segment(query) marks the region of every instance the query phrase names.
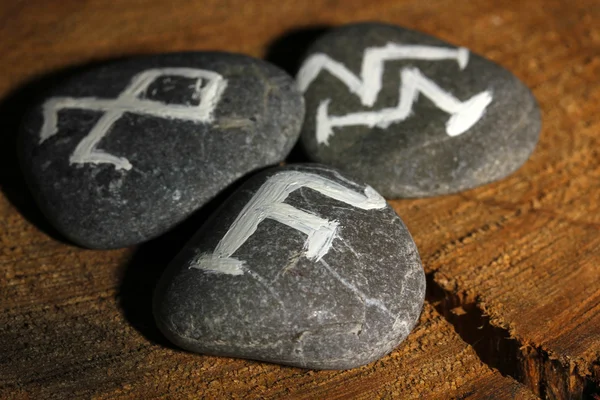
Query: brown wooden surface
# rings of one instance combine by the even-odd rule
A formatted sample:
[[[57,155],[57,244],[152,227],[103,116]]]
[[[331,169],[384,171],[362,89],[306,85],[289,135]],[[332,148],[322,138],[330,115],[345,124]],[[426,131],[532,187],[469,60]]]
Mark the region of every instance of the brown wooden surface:
[[[595,398],[600,392],[600,3],[596,0],[558,1],[547,0],[467,1],[422,0],[254,1],[33,0],[0,2],[0,53],[3,61],[0,88],[2,131],[0,138],[0,398],[149,398],[168,394],[172,397],[291,397],[317,398],[358,397],[509,398],[528,395],[522,386],[492,370],[475,357],[526,384],[533,393],[545,398]],[[19,175],[13,149],[14,134],[25,105],[63,69],[126,55],[190,49],[222,49],[264,57],[292,69],[304,46],[322,27],[360,20],[382,20],[417,29],[469,48],[509,68],[533,90],[542,108],[544,125],[539,145],[528,164],[504,181],[452,196],[391,202],[415,236],[428,276],[429,302],[414,334],[390,356],[363,368],[344,372],[312,372],[253,362],[192,355],[170,348],[156,331],[150,313],[151,291],[162,269],[198,221],[148,245],[116,251],[89,251],[61,242],[36,209]],[[451,322],[462,338],[453,332]]]

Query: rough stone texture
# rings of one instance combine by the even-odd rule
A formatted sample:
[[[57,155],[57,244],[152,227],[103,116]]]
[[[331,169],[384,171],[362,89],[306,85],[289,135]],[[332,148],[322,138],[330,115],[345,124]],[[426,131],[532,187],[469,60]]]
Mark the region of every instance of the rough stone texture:
[[[309,155],[315,161],[332,165],[348,172],[370,184],[386,197],[417,197],[437,195],[457,192],[503,178],[518,169],[527,159],[536,145],[540,129],[540,114],[535,100],[531,93],[511,72],[469,51],[468,63],[462,71],[456,58],[433,61],[412,59],[390,60],[383,62],[382,88],[372,106],[363,105],[358,97],[337,77],[325,70],[321,71],[305,92],[307,112],[301,141]],[[420,92],[409,116],[386,127],[357,125],[333,127],[327,145],[318,141],[316,135],[318,109],[324,100],[330,99],[327,112],[328,117],[396,108],[400,102],[399,87],[412,79],[400,79],[403,68],[417,68],[423,76],[462,102],[488,90],[493,98],[480,120],[459,136],[451,136],[445,132],[451,114],[437,107],[427,95]],[[387,24],[365,23],[344,26],[331,31],[320,38],[308,51],[305,62],[314,54],[322,53],[341,63],[360,79],[365,49],[382,47],[391,44],[432,46],[455,49],[454,46],[425,34]]]
[[[298,136],[303,116],[303,101],[291,78],[281,70],[260,60],[237,54],[197,52],[168,54],[123,60],[90,70],[71,78],[48,93],[24,120],[21,138],[21,161],[28,183],[39,205],[52,224],[68,238],[81,245],[94,248],[116,248],[143,242],[164,232],[180,222],[237,179],[252,171],[282,161],[290,151]],[[138,111],[139,105],[119,116],[97,145],[97,150],[126,160],[130,169],[107,163],[71,163],[70,158],[77,146],[107,112],[87,109],[65,108],[58,111],[57,133],[40,144],[40,134],[43,124],[42,106],[49,98],[70,97],[81,103],[86,98],[115,100],[139,73],[151,69],[177,67],[201,69],[218,72],[228,83],[217,103],[212,122],[193,121],[180,118],[166,118]],[[203,98],[193,91],[198,79],[168,73],[152,80],[139,98],[159,102],[167,108],[173,105],[195,107]],[[207,79],[201,83],[206,88]]]
[[[198,233],[172,263],[162,279],[155,296],[155,316],[159,327],[170,340],[186,349],[207,354],[247,358],[316,369],[348,369],[376,360],[388,353],[409,334],[417,320],[424,300],[425,280],[417,249],[403,222],[378,194],[368,187],[354,183],[334,170],[323,166],[300,165],[268,170],[252,178],[240,188]],[[278,182],[275,188],[287,188],[290,192],[284,203],[324,220],[319,224],[337,223],[332,246],[319,259],[309,254],[316,238],[292,227],[294,222],[284,224],[273,219],[275,203],[268,202],[254,210],[244,208],[258,199],[273,182]],[[262,214],[266,217],[235,252],[223,255],[218,250],[223,242],[245,224],[232,225],[240,213],[245,217]],[[341,201],[331,197],[348,195],[365,199],[372,209],[360,209],[366,206]],[[232,271],[233,258],[244,263],[240,270]],[[293,186],[305,178],[312,183]],[[301,226],[309,225],[304,218]],[[286,216],[294,212],[285,209]]]

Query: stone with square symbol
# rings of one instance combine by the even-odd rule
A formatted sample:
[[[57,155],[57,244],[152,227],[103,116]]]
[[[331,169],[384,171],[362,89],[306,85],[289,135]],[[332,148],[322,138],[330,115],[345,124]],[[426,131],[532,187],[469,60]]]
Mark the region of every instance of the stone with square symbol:
[[[145,241],[175,226],[241,176],[284,159],[297,138],[303,116],[303,100],[290,77],[272,65],[246,56],[223,53],[177,53],[121,60],[85,71],[56,86],[28,115],[21,133],[21,153],[22,165],[33,193],[48,219],[68,238],[86,247],[103,248],[121,247]]]
[[[363,23],[344,26],[325,33],[309,50],[296,77],[298,85],[305,95],[307,111],[301,139],[308,154],[314,161],[330,164],[368,182],[386,197],[419,197],[452,193],[471,188],[502,178],[513,172],[525,162],[537,144],[540,128],[540,111],[531,92],[510,72],[463,47],[454,46],[424,34],[390,25],[374,23]]]

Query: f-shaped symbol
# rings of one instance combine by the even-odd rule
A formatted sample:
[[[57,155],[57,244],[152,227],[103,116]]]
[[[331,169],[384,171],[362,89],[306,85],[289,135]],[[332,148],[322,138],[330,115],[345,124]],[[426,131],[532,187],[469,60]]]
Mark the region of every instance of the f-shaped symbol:
[[[144,71],[133,77],[128,87],[115,99],[99,99],[94,97],[80,98],[62,97],[50,99],[43,104],[43,111],[44,121],[40,135],[40,144],[58,132],[58,112],[63,109],[86,109],[105,112],[104,114],[91,130],[88,135],[81,140],[70,157],[70,163],[91,163],[95,164],[106,163],[114,164],[115,168],[128,170],[132,168],[131,163],[125,158],[112,155],[97,149],[98,143],[109,131],[115,122],[126,112],[130,112],[155,116],[167,119],[178,119],[206,123],[213,122],[213,113],[227,85],[227,81],[218,73],[206,70],[189,68],[163,68]],[[200,98],[198,106],[191,106],[175,104],[167,104],[157,101],[139,98],[156,79],[163,76],[177,76],[196,79],[192,98]]]
[[[329,251],[337,232],[338,222],[325,219],[305,211],[299,210],[287,204],[283,203],[291,193],[303,187],[308,187],[336,200],[346,203],[363,210],[380,209],[386,206],[386,200],[368,185],[364,190],[364,194],[355,192],[336,182],[315,174],[293,171],[275,174],[260,188],[246,205],[216,247],[214,253],[201,255],[190,267],[207,271],[233,275],[240,275],[244,273],[245,262],[231,257],[247,240],[256,230],[258,226],[264,219],[269,218],[295,229],[307,235],[307,239],[304,244],[305,256],[310,259],[318,261]]]

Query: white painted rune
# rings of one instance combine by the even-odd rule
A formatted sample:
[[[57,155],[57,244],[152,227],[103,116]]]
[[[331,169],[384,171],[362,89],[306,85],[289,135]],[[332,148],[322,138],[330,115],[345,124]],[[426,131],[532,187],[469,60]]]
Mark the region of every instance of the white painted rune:
[[[269,218],[299,231],[307,235],[304,245],[304,255],[311,260],[319,261],[328,252],[332,245],[338,229],[339,222],[325,219],[311,213],[297,209],[284,202],[291,193],[305,186],[324,195],[363,210],[380,209],[386,206],[386,200],[368,185],[364,190],[364,194],[356,192],[334,181],[315,174],[291,171],[274,174],[266,181],[245,206],[211,254],[203,254],[189,266],[196,269],[232,275],[243,275],[245,268],[245,262],[231,256],[241,247],[256,230],[259,224],[265,219]]]
[[[451,115],[446,124],[446,135],[457,136],[465,132],[481,119],[485,110],[492,101],[492,92],[484,91],[464,101],[459,100],[422,74],[418,68],[405,67],[400,72],[399,100],[397,106],[376,111],[360,112],[337,116],[329,116],[328,111],[330,99],[322,100],[317,111],[316,136],[318,143],[327,145],[334,127],[354,126],[359,125],[386,128],[391,124],[404,121],[411,115],[413,106],[420,92],[432,101],[436,106]],[[465,48],[451,48],[416,45],[400,45],[389,43],[384,47],[366,48],[361,67],[360,78],[341,63],[322,53],[313,54],[304,62],[297,76],[298,86],[303,93],[324,69],[345,84],[351,92],[358,96],[362,104],[367,107],[373,106],[382,87],[384,65],[385,61],[408,59],[436,61],[447,60],[456,60],[461,70],[467,66],[469,59],[469,51]]]
[[[40,135],[40,144],[58,132],[58,112],[64,109],[83,109],[105,112],[88,134],[78,144],[69,159],[71,164],[81,164],[88,163],[99,164],[106,163],[113,164],[116,169],[130,170],[133,165],[125,158],[112,155],[97,148],[100,141],[107,135],[114,124],[126,112],[149,115],[167,119],[177,119],[202,123],[209,123],[213,121],[213,114],[227,85],[227,81],[218,73],[206,70],[190,68],[163,68],[146,70],[133,77],[130,83],[116,99],[101,99],[93,97],[74,98],[70,97],[58,97],[52,98],[45,102],[43,106],[44,121]],[[152,83],[157,79],[164,76],[178,76],[187,78],[196,79],[192,98],[199,98],[199,104],[194,106],[175,104],[166,104],[162,102],[145,99],[141,97]]]

